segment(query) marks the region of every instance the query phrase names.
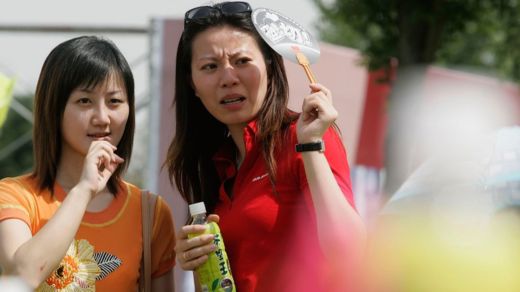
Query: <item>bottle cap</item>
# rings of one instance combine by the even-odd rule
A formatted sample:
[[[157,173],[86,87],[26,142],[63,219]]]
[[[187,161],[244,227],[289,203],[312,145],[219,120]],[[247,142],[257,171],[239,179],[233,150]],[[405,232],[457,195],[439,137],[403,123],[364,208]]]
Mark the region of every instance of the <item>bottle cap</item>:
[[[190,204],[189,207],[189,211],[191,216],[197,215],[200,214],[206,213],[206,210],[204,202],[197,202],[199,203]]]

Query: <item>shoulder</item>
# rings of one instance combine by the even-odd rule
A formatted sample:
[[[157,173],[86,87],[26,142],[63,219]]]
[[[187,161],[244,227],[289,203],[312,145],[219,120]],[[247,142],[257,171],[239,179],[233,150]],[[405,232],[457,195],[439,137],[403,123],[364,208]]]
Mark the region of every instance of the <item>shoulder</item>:
[[[329,148],[338,150],[345,154],[346,154],[346,151],[341,134],[337,128],[333,126],[330,126],[328,130],[324,133],[323,138],[323,140],[325,144],[325,149],[329,149]]]
[[[0,197],[4,194],[14,193],[16,194],[28,196],[34,196],[39,193],[36,179],[27,174],[28,175],[24,175],[15,177],[10,177],[4,178],[0,180]]]
[[[154,209],[155,214],[154,216],[155,218],[160,217],[168,217],[171,213],[170,207],[166,201],[159,195],[149,191],[142,189],[135,185],[126,181],[122,181],[122,185],[124,185],[126,189],[132,197],[136,200],[138,199],[141,202],[144,198],[142,197],[146,194],[144,193],[149,194],[148,201],[154,201],[155,208]]]
[[[36,183],[36,180],[29,174],[24,174],[26,175],[22,175],[14,177],[6,177],[1,179],[0,181],[0,185],[31,185]]]
[[[128,195],[128,200],[133,203],[131,204],[133,205],[138,206],[139,210],[141,208],[143,196],[143,189],[139,188],[139,187],[133,184],[123,180],[121,180],[119,184],[119,186],[118,195],[122,195],[124,196]]]
[[[120,184],[118,185],[120,186],[122,191],[128,191],[133,194],[139,194],[141,191],[141,189],[135,185],[131,183],[124,180],[121,180]]]
[[[153,234],[157,236],[157,233],[162,233],[164,237],[174,236],[175,230],[174,223],[172,213],[168,203],[161,196],[156,194],[150,193],[155,199],[155,204],[153,220]]]
[[[158,215],[160,217],[165,217],[166,219],[170,219],[172,218],[171,213],[171,209],[169,205],[164,199],[162,196],[155,194],[151,194],[156,197],[155,211]]]
[[[50,205],[51,200],[49,200],[50,192],[46,190],[44,191],[39,191],[36,180],[28,175],[22,175],[24,176],[5,178],[0,181],[0,221],[9,218],[17,218],[22,220],[32,227],[31,222],[37,215],[42,213],[38,209],[38,204]],[[41,195],[48,196],[42,199],[37,198]]]

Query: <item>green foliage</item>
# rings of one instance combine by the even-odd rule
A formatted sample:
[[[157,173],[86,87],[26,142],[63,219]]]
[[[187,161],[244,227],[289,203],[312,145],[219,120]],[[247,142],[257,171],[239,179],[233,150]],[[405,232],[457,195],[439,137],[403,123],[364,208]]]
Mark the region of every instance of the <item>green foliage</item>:
[[[325,5],[322,0],[313,0],[318,6],[322,13],[322,18],[318,26],[322,39],[330,42],[355,48],[361,50],[365,56],[365,63],[372,69],[377,68],[389,63],[390,58],[396,56],[396,46],[397,34],[395,28],[382,24],[395,22],[395,14],[391,7],[390,1],[381,1],[381,5],[378,9],[376,1],[372,0],[362,1],[338,0],[331,5]]]
[[[11,108],[9,111],[6,122],[0,130],[0,166],[0,178],[19,175],[30,171],[33,164],[32,145],[32,124],[19,115],[18,113]],[[32,96],[28,97],[17,97],[13,97],[27,108],[32,109]]]
[[[313,0],[322,13],[322,18],[318,27],[322,39],[334,43],[360,49],[365,57],[365,62],[371,70],[387,66],[392,58],[396,58],[401,66],[436,63],[445,65],[468,66],[499,72],[505,77],[520,81],[520,1],[516,0],[347,0],[335,0],[331,3],[326,0]]]
[[[463,29],[452,35],[438,52],[436,61],[440,64],[447,66],[454,65],[462,65],[473,69],[480,70],[490,71],[503,78],[520,81],[520,37],[520,1],[514,0],[508,0],[504,1],[485,1],[485,6],[482,10],[477,20],[467,21]]]

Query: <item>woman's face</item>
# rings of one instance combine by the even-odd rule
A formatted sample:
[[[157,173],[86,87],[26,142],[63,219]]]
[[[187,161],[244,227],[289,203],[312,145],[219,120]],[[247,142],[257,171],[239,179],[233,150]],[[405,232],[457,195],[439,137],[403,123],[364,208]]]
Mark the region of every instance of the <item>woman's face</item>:
[[[95,87],[90,89],[81,86],[73,90],[67,101],[64,112],[62,124],[62,156],[73,155],[80,154],[78,155],[85,156],[90,146],[91,142],[98,140],[104,140],[109,142],[113,145],[117,146],[123,135],[129,114],[129,107],[126,89],[122,79],[118,74],[110,73],[106,80]]]
[[[228,26],[221,26],[210,28],[200,33],[194,38],[192,46],[192,58],[191,62],[192,80],[195,93],[209,112],[218,120],[230,127],[242,127],[256,117],[263,103],[267,90],[268,77],[264,58],[256,41],[251,35],[244,31]]]

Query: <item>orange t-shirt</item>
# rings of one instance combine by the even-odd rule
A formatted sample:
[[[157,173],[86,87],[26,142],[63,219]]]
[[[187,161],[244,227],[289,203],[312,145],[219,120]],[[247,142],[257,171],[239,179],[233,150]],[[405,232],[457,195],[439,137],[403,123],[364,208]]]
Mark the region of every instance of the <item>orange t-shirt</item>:
[[[123,181],[115,198],[106,209],[100,212],[86,212],[83,217],[82,222],[76,234],[75,239],[56,271],[45,281],[41,284],[38,290],[44,290],[51,287],[71,288],[76,287],[80,289],[73,291],[92,291],[93,285],[97,291],[133,291],[137,289],[142,248],[141,192],[139,188]],[[36,180],[26,175],[13,178],[5,178],[0,181],[0,221],[15,218],[24,221],[29,227],[34,236],[54,214],[67,194],[57,183],[54,188],[54,198],[48,190],[39,191]],[[159,277],[172,269],[175,264],[175,254],[174,250],[175,240],[174,225],[169,207],[159,195],[156,202],[152,232],[151,262],[152,266],[152,278]]]

